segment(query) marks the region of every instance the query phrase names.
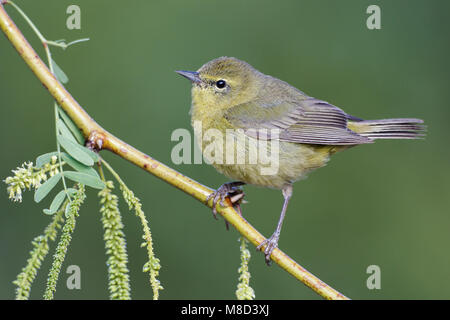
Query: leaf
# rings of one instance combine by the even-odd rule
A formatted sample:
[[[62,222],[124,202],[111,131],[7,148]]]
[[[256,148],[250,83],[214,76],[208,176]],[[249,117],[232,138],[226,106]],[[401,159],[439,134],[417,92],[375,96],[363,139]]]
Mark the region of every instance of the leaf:
[[[74,136],[73,135],[65,124],[63,120],[59,119],[58,119],[56,124],[57,128],[61,135],[70,140],[76,143],[78,143]]]
[[[43,212],[48,215],[52,215],[57,212],[54,212],[49,209],[43,209]]]
[[[65,190],[61,190],[55,197],[52,202],[49,209],[44,209],[43,211],[45,214],[52,215],[57,212],[57,211],[61,205],[65,198],[66,194],[65,195]]]
[[[64,84],[65,84],[70,80],[64,72],[52,58],[51,60],[52,65],[54,73],[54,74],[59,81]]]
[[[57,138],[59,142],[66,151],[75,159],[83,164],[87,166],[92,166],[94,163],[94,161],[90,155],[87,151],[88,149],[68,139],[61,135],[58,135]]]
[[[85,151],[90,155],[94,162],[98,162],[100,161],[100,157],[97,153],[93,151],[88,148],[85,147]]]
[[[36,158],[36,167],[39,168],[40,168],[47,163],[49,163],[51,160],[52,156],[56,155],[59,153],[55,151],[56,152],[52,152],[41,155]]]
[[[45,214],[52,215],[58,211],[66,196],[66,190],[61,190],[55,197],[52,202],[49,209],[45,209],[43,210]],[[71,195],[77,192],[77,190],[72,188],[68,188],[67,191],[68,194]]]
[[[79,172],[85,173],[93,176],[99,178],[99,176],[97,172],[94,168],[87,166],[74,159],[74,158],[69,155],[65,153],[62,153],[62,158],[66,163]]]
[[[54,188],[61,178],[61,173],[58,173],[50,178],[35,191],[34,197],[34,201],[38,203],[43,199],[44,199],[49,192]]]
[[[65,217],[68,218],[69,218],[69,213],[72,203],[73,202],[69,202],[66,207],[65,210]]]
[[[73,181],[98,189],[104,189],[105,185],[101,179],[85,173],[73,171],[64,171],[64,176]]]
[[[58,107],[58,110],[61,117],[66,125],[70,130],[78,142],[79,144],[84,145],[85,140],[82,134],[78,128],[71,119],[62,109],[59,105]]]

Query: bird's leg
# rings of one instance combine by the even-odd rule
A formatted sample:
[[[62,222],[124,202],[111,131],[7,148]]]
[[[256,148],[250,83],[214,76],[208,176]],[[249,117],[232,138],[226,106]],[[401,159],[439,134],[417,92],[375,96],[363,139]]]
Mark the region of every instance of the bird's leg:
[[[229,198],[233,206],[237,208],[239,213],[241,213],[240,208],[240,203],[244,196],[243,192],[239,187],[246,184],[244,182],[237,181],[233,182],[226,183],[222,185],[215,191],[208,196],[205,202],[208,203],[210,199],[213,199],[212,208],[213,215],[217,220],[217,213],[216,206],[219,201],[221,206],[225,206],[224,202],[227,197]]]
[[[269,266],[271,262],[270,257],[273,250],[277,247],[282,225],[285,215],[289,201],[292,195],[293,189],[290,184],[283,187],[282,191],[284,198],[284,202],[283,206],[277,226],[275,231],[270,238],[267,239],[260,243],[257,247],[258,250],[265,246],[264,251],[266,262]]]

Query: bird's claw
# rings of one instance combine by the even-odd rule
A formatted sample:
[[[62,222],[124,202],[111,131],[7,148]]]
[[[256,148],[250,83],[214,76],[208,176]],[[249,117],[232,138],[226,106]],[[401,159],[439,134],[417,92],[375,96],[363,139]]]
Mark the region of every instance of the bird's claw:
[[[271,265],[271,260],[270,258],[272,253],[274,249],[278,247],[279,234],[275,233],[270,237],[271,238],[266,239],[259,244],[256,249],[262,251],[262,249],[265,245],[264,251],[265,259],[267,265]]]
[[[240,205],[245,195],[243,191],[238,187],[245,183],[239,182],[232,182],[230,183],[226,183],[221,186],[207,197],[205,202],[208,203],[213,198],[212,209],[213,215],[217,220],[217,211],[216,207],[218,202],[222,207],[226,206],[224,202],[228,197],[233,207],[237,208],[240,214]]]

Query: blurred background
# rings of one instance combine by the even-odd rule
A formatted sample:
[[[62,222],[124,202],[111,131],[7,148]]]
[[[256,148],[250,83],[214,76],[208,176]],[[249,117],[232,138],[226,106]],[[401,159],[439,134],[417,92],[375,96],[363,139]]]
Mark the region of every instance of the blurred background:
[[[381,31],[366,28],[367,7],[375,1],[270,1],[266,0],[193,1],[32,1],[16,0],[48,39],[75,39],[89,37],[90,41],[66,49],[52,48],[53,57],[69,77],[68,90],[97,122],[128,143],[203,184],[216,188],[228,180],[208,165],[173,165],[170,156],[174,144],[170,139],[173,129],[190,128],[190,83],[173,72],[178,69],[195,70],[209,60],[224,55],[237,57],[250,63],[261,71],[287,81],[310,95],[327,101],[360,118],[416,117],[424,119],[430,130],[425,141],[379,141],[373,145],[361,146],[336,155],[327,166],[311,174],[307,180],[296,183],[279,244],[281,249],[322,280],[354,299],[450,299],[450,150],[449,29],[447,16],[449,1],[376,1],[381,8]],[[233,229],[227,232],[222,219],[214,220],[209,209],[189,196],[114,155],[105,151],[104,156],[141,200],[152,230],[155,249],[162,265],[159,279],[164,287],[160,299],[234,299],[240,263],[238,233]],[[24,161],[34,161],[37,155],[55,150],[54,119],[52,99],[2,34],[0,40],[0,123],[1,141],[0,176],[2,180]],[[96,190],[89,190],[62,271],[55,299],[108,299],[105,249]],[[41,212],[51,201],[51,196],[39,204],[34,204],[32,192],[25,193],[22,204],[9,201],[4,183],[0,189],[0,299],[14,299],[13,281],[24,266],[34,237],[41,234],[50,219]],[[321,299],[317,295],[276,265],[266,267],[262,254],[251,247],[251,283],[258,299]],[[133,299],[152,299],[151,289],[142,267],[147,258],[145,250],[140,248],[142,229],[137,217],[121,202],[121,210],[125,226]],[[282,204],[282,196],[279,191],[247,186],[245,190],[248,203],[243,208],[246,219],[267,237],[274,231]],[[31,298],[41,299],[56,243],[51,243],[51,251],[33,284]],[[8,12],[40,55],[45,57],[41,44],[13,8],[7,7]],[[67,290],[65,269],[72,263],[81,267],[81,290]],[[81,7],[81,30],[68,30],[66,9],[72,3]],[[369,265],[378,265],[381,270],[381,290],[369,290],[366,285]]]

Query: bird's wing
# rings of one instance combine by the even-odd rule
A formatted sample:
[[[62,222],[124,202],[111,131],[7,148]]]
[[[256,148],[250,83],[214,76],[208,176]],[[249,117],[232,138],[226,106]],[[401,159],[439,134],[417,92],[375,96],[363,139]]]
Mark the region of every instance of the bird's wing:
[[[271,133],[271,129],[279,129],[278,140],[299,143],[325,145],[352,145],[368,143],[373,141],[356,133],[347,128],[347,120],[351,118],[344,112],[340,109],[324,101],[309,97],[301,100],[296,99],[292,101],[278,101],[270,105],[264,104],[258,101],[238,105],[227,110],[224,116],[227,121],[231,123],[234,128],[239,128],[244,129],[247,135],[257,138],[270,139],[274,137]]]

